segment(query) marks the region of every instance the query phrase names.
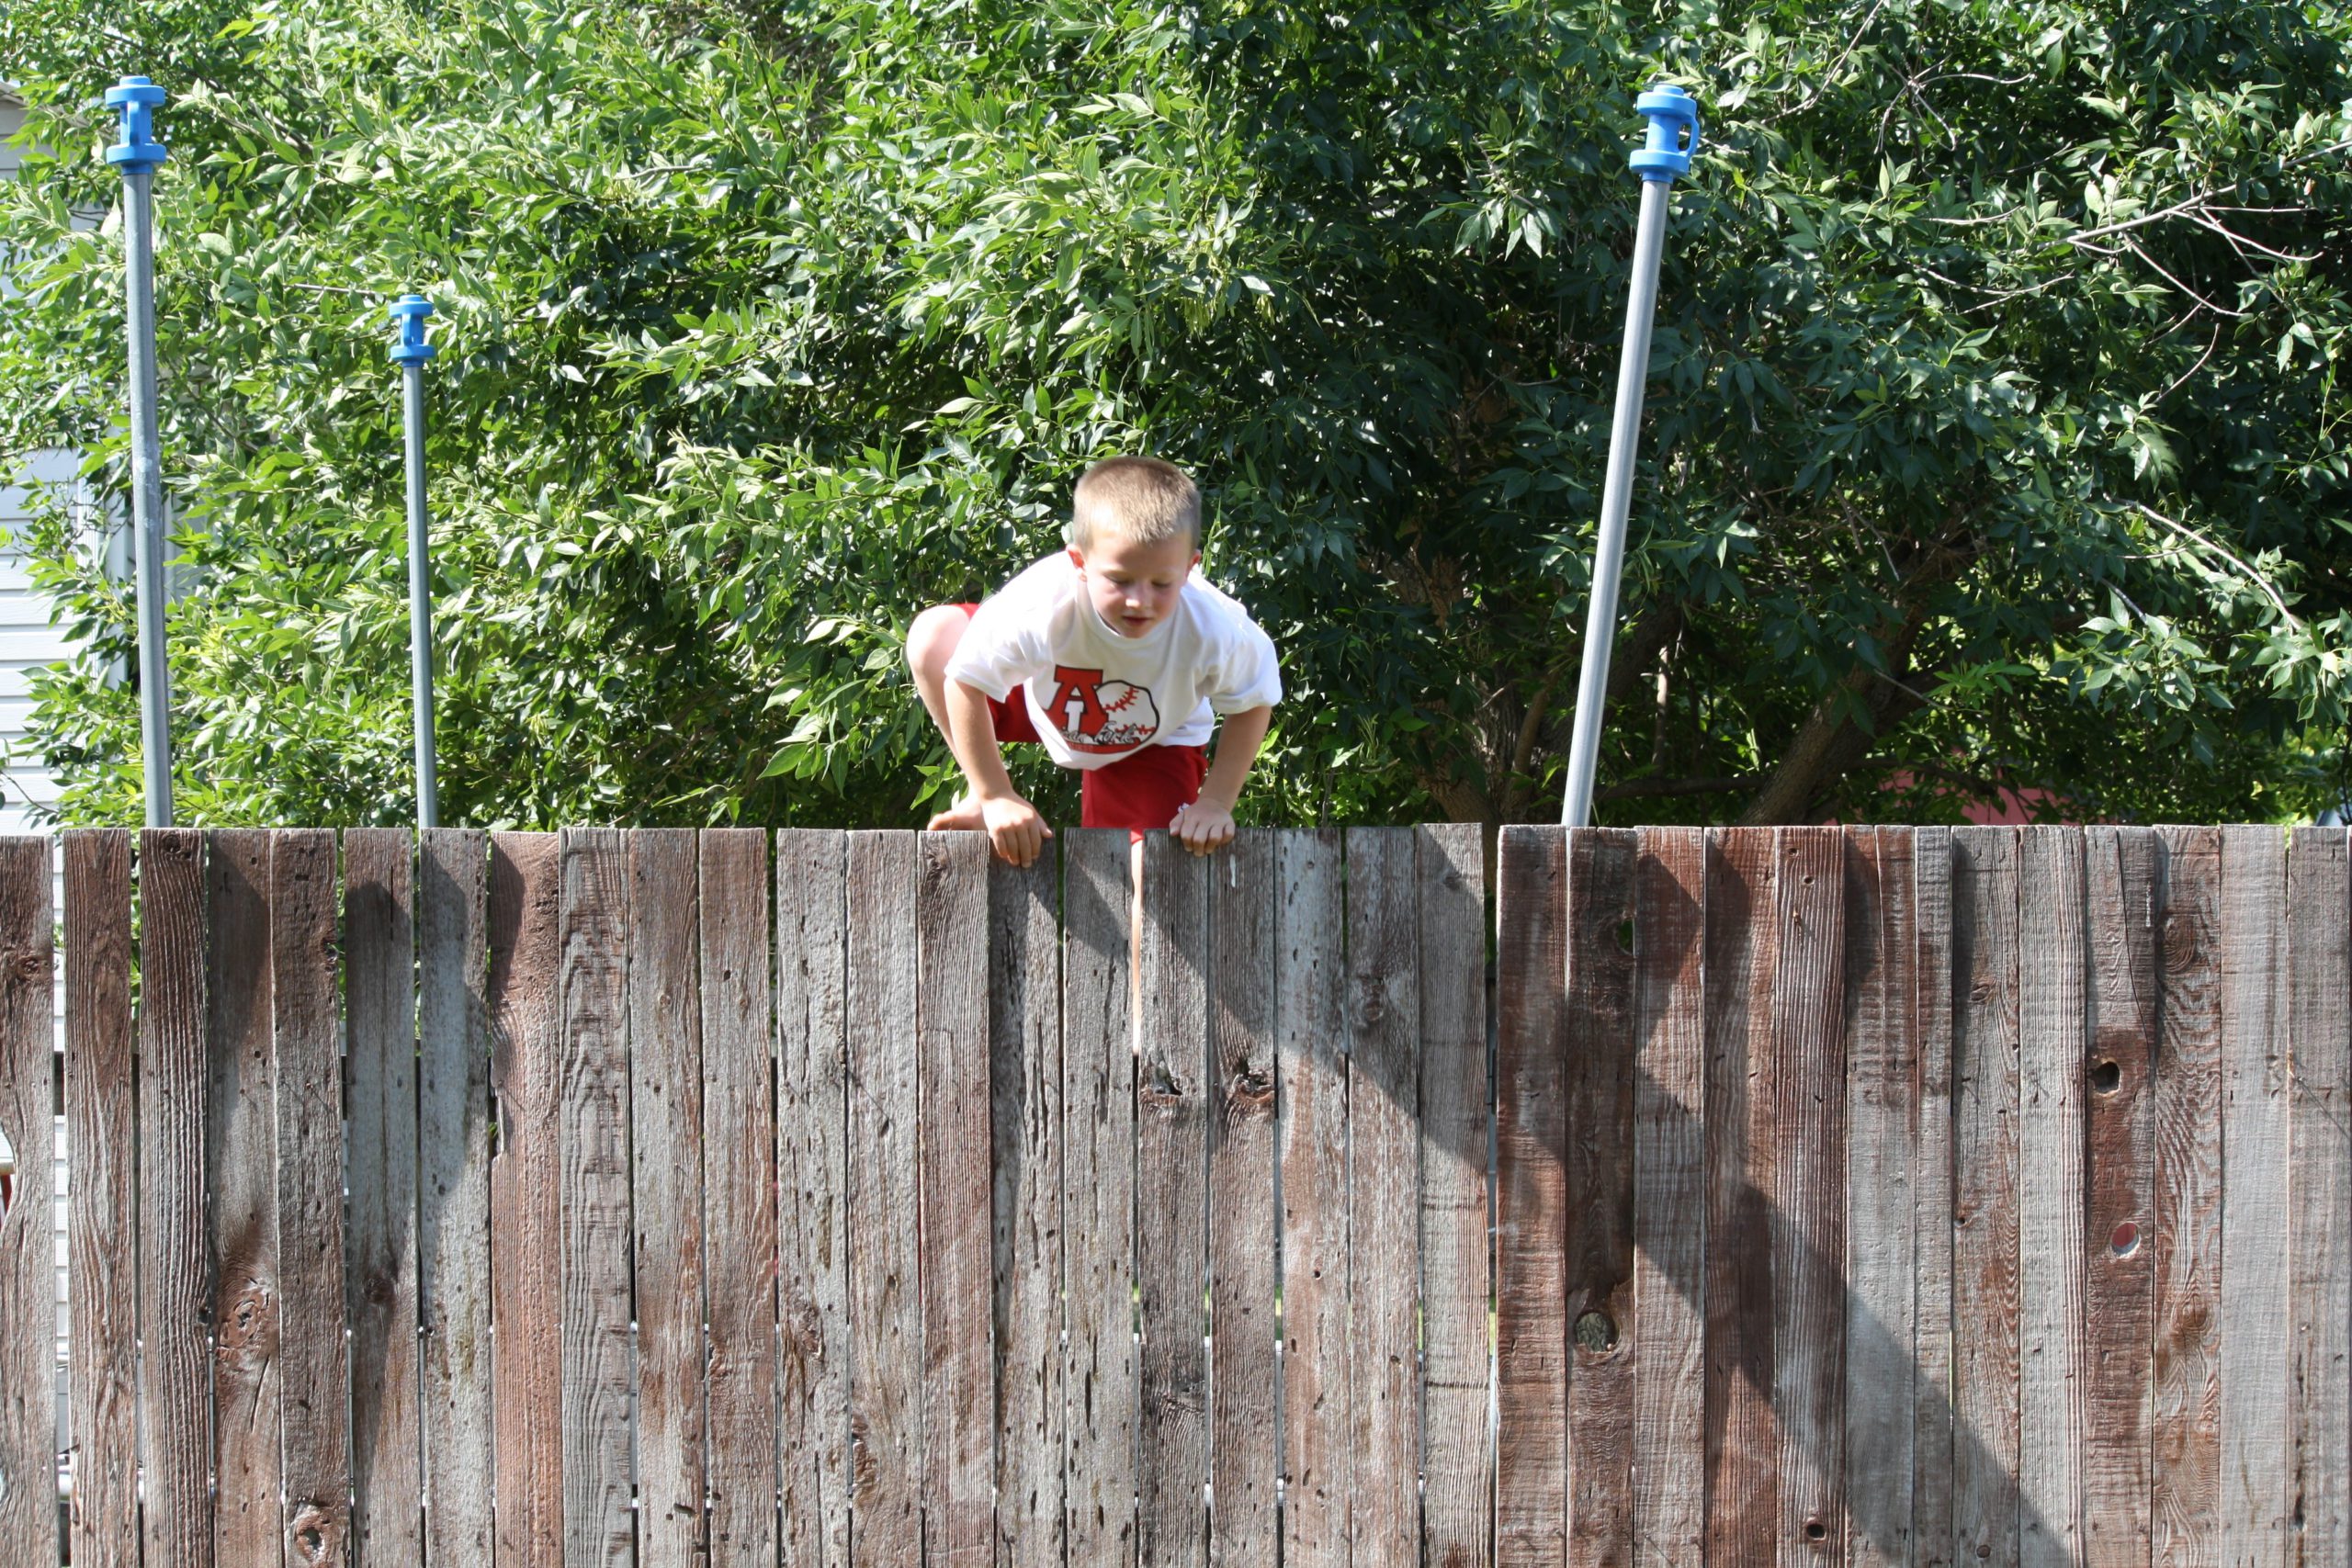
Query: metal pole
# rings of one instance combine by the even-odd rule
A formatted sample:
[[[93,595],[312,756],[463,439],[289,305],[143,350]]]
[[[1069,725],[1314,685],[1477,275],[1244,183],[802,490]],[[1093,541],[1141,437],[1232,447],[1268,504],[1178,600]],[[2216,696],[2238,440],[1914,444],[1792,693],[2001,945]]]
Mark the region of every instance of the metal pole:
[[[126,199],[127,282],[135,598],[140,669],[145,822],[151,828],[169,827],[173,819],[168,674],[165,644],[165,555],[167,544],[159,433],[153,246],[153,175],[167,151],[152,139],[152,111],[167,95],[144,76],[127,76],[105,96],[106,104],[120,111],[122,140],[106,153],[122,173]]]
[[[412,676],[418,826],[422,829],[439,827],[433,705],[433,637],[425,463],[425,415],[424,366],[436,352],[424,337],[424,323],[433,308],[423,296],[409,293],[390,310],[400,333],[390,356],[403,367],[403,409],[412,647]]]
[[[1637,97],[1636,108],[1648,118],[1647,145],[1630,159],[1644,184],[1632,269],[1631,287],[1592,577],[1591,595],[1572,734],[1568,777],[1562,817],[1563,825],[1580,828],[1589,822],[1625,541],[1665,231],[1672,182],[1687,171],[1699,137],[1696,101],[1681,88],[1661,85]]]

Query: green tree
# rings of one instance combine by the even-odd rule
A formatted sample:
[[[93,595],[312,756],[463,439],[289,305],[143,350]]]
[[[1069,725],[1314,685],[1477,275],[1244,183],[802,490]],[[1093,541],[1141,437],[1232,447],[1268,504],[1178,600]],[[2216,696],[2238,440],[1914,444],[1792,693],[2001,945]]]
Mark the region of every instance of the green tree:
[[[1937,0],[1624,7],[1498,0],[1358,6],[673,1],[663,8],[492,0],[309,6],[17,0],[0,38],[46,160],[0,197],[19,293],[0,305],[0,457],[63,441],[109,486],[122,477],[119,235],[70,221],[116,199],[98,92],[127,69],[172,87],[160,196],[166,457],[187,526],[172,651],[183,814],[200,821],[398,821],[410,811],[397,408],[382,305],[415,287],[440,308],[433,440],[445,817],[464,821],[906,821],[950,776],[897,653],[916,610],[984,589],[1056,542],[1070,481],[1096,456],[1148,449],[1192,466],[1211,495],[1210,568],[1275,634],[1290,689],[1252,803],[1261,817],[1546,818],[1555,811],[1631,244],[1630,95],[1658,73],[1701,94],[1710,145],[1674,205],[1602,784],[1603,819],[1941,818],[2000,787],[2044,787],[2078,815],[2279,818],[2342,796],[2352,576],[2345,389],[2352,23],[2339,7]],[[106,678],[129,646],[130,601],[62,513],[28,539],[91,654],[41,685],[36,720],[75,820],[129,820],[138,799],[135,699]],[[1036,766],[1028,778],[1066,813],[1073,792]]]

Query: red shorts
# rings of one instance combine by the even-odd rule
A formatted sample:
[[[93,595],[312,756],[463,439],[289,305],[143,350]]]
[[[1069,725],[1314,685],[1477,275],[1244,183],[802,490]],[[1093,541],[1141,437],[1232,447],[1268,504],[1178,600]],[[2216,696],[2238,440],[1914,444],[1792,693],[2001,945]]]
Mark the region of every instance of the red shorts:
[[[1129,828],[1132,836],[1169,828],[1178,810],[1196,800],[1207,770],[1206,749],[1194,745],[1148,745],[1099,768],[1080,771],[1082,828]],[[1006,700],[989,699],[996,738],[1001,742],[1041,743],[1022,690],[1017,686]],[[960,605],[968,615],[975,605]]]

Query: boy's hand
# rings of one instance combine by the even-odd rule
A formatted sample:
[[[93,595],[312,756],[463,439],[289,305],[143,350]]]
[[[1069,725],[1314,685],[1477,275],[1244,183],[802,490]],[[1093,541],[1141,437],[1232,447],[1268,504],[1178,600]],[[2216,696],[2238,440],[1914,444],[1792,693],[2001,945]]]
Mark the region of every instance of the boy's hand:
[[[1169,829],[1188,850],[1196,854],[1206,854],[1230,842],[1235,836],[1236,827],[1230,807],[1206,796],[1180,808]]]
[[[1042,851],[1044,840],[1054,836],[1035,808],[1023,796],[1015,794],[983,797],[979,803],[981,820],[995,852],[1009,863],[1022,868],[1031,865]]]

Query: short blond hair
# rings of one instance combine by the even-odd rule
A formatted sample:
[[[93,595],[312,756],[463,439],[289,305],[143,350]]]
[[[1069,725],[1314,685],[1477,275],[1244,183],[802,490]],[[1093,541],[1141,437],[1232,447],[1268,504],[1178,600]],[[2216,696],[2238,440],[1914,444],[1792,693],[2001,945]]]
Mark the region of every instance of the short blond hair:
[[[1195,484],[1182,469],[1159,458],[1125,455],[1095,463],[1080,478],[1074,494],[1069,542],[1081,550],[1091,547],[1099,531],[1136,544],[1152,545],[1182,537],[1197,550],[1201,533],[1201,496]]]

